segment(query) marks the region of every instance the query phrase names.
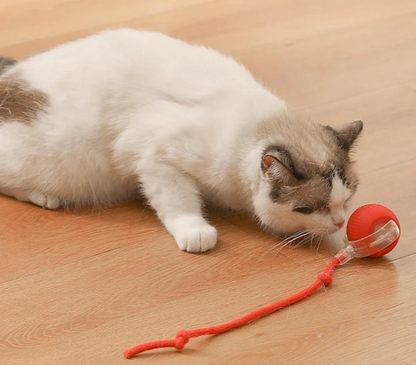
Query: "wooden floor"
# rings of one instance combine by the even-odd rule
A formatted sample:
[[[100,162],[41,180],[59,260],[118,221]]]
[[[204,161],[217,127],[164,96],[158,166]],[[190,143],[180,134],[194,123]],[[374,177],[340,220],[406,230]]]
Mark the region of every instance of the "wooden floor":
[[[122,358],[123,350],[140,342],[173,337],[178,330],[220,323],[292,294],[310,283],[337,251],[334,244],[325,244],[318,250],[308,247],[275,251],[278,239],[260,231],[248,217],[212,211],[209,215],[219,230],[219,245],[214,251],[201,255],[183,254],[161,226],[151,210],[140,204],[97,211],[71,212],[50,212],[0,196],[0,365],[93,364],[248,364],[416,364],[416,185],[416,0],[246,0],[122,0],[118,1],[42,0],[0,1],[0,55],[21,58],[64,41],[72,40],[105,28],[124,26],[157,30],[234,55],[258,77],[284,97],[296,110],[309,114],[320,122],[334,125],[359,119],[365,122],[365,133],[355,153],[362,181],[355,205],[373,202],[385,204],[396,212],[402,223],[403,235],[398,247],[386,259],[354,261],[336,270],[333,285],[302,302],[230,333],[192,340],[185,351],[160,350],[129,360]]]

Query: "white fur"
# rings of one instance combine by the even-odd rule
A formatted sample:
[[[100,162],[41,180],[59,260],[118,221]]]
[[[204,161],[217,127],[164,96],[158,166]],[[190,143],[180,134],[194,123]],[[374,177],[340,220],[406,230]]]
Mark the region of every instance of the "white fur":
[[[168,230],[175,238],[180,249],[192,252],[204,251],[216,246],[217,232],[202,216],[200,195],[207,199],[231,208],[253,211],[270,227],[285,231],[305,225],[295,220],[298,215],[284,216],[285,209],[272,204],[269,197],[269,188],[261,173],[260,162],[264,141],[256,141],[256,132],[260,122],[288,111],[284,102],[260,85],[243,66],[211,49],[189,45],[161,34],[120,28],[60,46],[22,61],[7,72],[27,81],[32,88],[46,92],[50,106],[29,126],[19,123],[0,123],[0,192],[52,209],[60,205],[107,204],[130,199],[137,194],[139,186]],[[335,183],[333,201],[340,205],[346,196]],[[310,222],[311,229],[325,225],[333,227],[333,222]]]

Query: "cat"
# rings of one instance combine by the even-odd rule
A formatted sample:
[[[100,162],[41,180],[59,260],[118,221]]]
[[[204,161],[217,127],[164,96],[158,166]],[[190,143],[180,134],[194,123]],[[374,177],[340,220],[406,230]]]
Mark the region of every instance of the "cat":
[[[61,45],[13,64],[9,61],[0,78],[0,193],[50,209],[56,209],[61,206],[106,205],[131,200],[143,194],[182,251],[201,252],[215,248],[218,232],[203,216],[203,202],[208,202],[234,210],[252,213],[263,227],[277,233],[291,233],[301,231],[323,236],[337,232],[344,223],[348,204],[357,189],[358,178],[350,157],[351,150],[363,128],[361,120],[334,128],[294,115],[284,101],[254,79],[251,73],[234,59],[202,46],[191,45],[160,33],[127,29],[114,29]]]

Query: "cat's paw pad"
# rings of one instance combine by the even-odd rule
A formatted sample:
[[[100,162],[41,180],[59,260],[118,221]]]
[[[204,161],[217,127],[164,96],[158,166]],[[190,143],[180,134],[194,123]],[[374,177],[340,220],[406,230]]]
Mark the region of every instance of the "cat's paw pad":
[[[178,230],[175,235],[175,239],[178,245],[181,250],[193,253],[200,253],[214,248],[216,244],[217,240],[217,232],[215,228],[206,223],[202,225],[192,226]]]
[[[47,196],[42,193],[38,192],[34,192],[30,194],[29,193],[28,199],[30,202],[43,208],[54,210],[60,207],[60,203],[59,199],[55,198],[56,197]]]

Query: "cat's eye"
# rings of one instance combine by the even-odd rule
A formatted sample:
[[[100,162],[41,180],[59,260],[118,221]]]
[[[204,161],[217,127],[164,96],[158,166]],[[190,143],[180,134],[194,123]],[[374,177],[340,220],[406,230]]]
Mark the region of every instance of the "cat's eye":
[[[312,214],[314,211],[314,209],[310,207],[302,206],[304,207],[297,207],[292,210],[295,212],[296,212],[304,214]]]

